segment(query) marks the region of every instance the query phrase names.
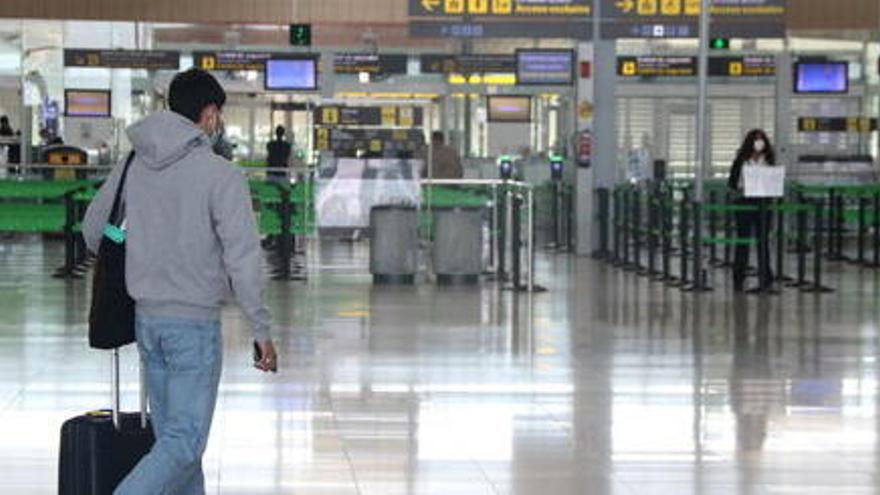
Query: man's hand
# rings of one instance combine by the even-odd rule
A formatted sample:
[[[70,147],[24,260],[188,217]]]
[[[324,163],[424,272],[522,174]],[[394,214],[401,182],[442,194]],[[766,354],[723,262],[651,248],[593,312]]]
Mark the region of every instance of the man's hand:
[[[255,362],[254,367],[264,372],[268,372],[277,373],[277,353],[271,340],[266,341],[256,343],[260,350],[261,359]]]

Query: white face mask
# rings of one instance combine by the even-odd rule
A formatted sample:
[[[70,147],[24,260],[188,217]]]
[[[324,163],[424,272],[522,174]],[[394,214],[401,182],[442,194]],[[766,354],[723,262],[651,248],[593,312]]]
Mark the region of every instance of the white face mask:
[[[753,147],[754,151],[758,153],[762,153],[766,148],[766,144],[764,140],[756,140]]]
[[[215,121],[212,132],[208,134],[212,145],[216,145],[222,138],[224,134],[224,126],[222,122],[221,118],[219,114],[215,117]]]

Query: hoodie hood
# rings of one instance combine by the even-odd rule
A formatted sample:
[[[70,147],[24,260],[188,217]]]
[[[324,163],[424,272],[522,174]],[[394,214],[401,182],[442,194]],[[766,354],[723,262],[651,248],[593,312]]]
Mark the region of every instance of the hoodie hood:
[[[169,111],[160,111],[134,124],[127,129],[127,134],[139,160],[149,168],[155,170],[160,170],[168,167],[177,162],[198,146],[210,144],[207,135],[189,120],[179,114]]]

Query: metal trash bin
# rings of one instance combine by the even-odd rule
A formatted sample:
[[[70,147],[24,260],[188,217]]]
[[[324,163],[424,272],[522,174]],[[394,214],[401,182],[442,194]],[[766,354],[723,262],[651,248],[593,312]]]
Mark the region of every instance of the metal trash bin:
[[[444,285],[457,284],[477,284],[483,269],[483,224],[484,208],[475,206],[461,207],[439,207],[434,209],[434,234],[432,258],[434,271],[438,284]]]
[[[371,243],[370,256],[370,269],[375,284],[414,284],[418,266],[418,239],[417,228],[418,216],[416,206],[380,205],[372,208],[370,212]]]

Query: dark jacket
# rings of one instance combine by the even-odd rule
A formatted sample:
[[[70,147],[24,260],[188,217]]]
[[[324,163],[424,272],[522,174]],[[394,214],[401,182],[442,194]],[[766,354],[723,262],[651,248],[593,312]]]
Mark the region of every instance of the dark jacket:
[[[288,142],[281,140],[273,140],[267,144],[268,159],[267,159],[269,167],[276,168],[288,168],[293,146]]]

